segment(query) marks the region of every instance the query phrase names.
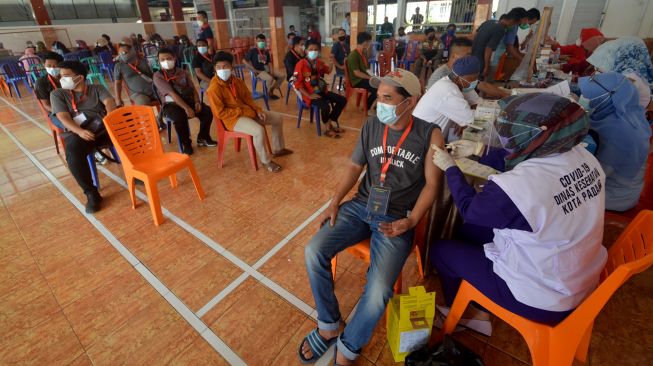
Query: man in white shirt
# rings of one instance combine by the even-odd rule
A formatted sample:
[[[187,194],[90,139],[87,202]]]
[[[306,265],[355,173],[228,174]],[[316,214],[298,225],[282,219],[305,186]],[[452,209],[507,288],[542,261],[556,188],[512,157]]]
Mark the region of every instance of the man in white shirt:
[[[457,59],[452,66],[452,72],[447,76],[442,78],[433,85],[420,100],[413,112],[413,116],[431,123],[437,124],[440,128],[445,138],[449,136],[449,129],[454,126],[449,122],[452,121],[457,125],[463,127],[473,122],[474,116],[474,112],[462,93],[473,91],[478,83],[478,79],[480,71],[480,61],[474,56],[470,55]]]
[[[351,35],[350,24],[350,14],[348,11],[345,15],[345,19],[342,23],[342,27],[345,31],[347,36],[349,36]]]

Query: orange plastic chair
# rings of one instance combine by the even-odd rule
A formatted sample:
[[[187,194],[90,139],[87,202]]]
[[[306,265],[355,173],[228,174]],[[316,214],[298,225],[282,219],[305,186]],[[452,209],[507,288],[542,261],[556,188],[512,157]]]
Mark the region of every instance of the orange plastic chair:
[[[224,151],[227,141],[234,139],[235,141],[235,151],[240,153],[241,139],[245,139],[248,145],[251,166],[256,172],[258,168],[256,152],[253,142],[253,136],[244,133],[227,130],[222,121],[214,116],[214,121],[218,131],[217,135],[218,141],[218,165],[221,169],[223,167]],[[272,154],[272,151],[265,126],[263,126],[265,133],[266,146],[268,153]]]
[[[417,261],[418,269],[421,279],[424,276],[422,264],[422,249],[425,243],[424,238],[425,240],[427,218],[429,217],[428,211],[422,218],[415,229],[413,244],[411,251],[415,252]],[[370,262],[370,239],[366,239],[344,250],[369,264]],[[399,295],[402,291],[402,273],[400,273],[394,285],[394,293]],[[335,255],[331,262],[332,268],[332,273],[334,284],[336,279],[337,257],[339,255]]]
[[[13,97],[11,90],[5,80],[3,76],[0,76],[0,89],[5,97]]]
[[[351,84],[349,80],[349,75],[346,63],[345,61],[344,66],[345,90],[346,100],[350,98],[352,94],[357,94],[356,106],[359,107],[362,99],[363,101],[363,110],[366,115],[369,107],[367,104],[367,100],[368,92],[365,88],[354,88]]]
[[[136,208],[134,177],[144,182],[152,215],[156,226],[160,225],[163,219],[157,185],[159,180],[169,177],[173,189],[177,186],[176,173],[187,167],[200,200],[204,199],[205,195],[191,159],[188,155],[172,152],[164,152],[153,110],[148,106],[127,106],[115,110],[107,115],[104,119],[104,123],[121,160],[132,203],[132,208]]]
[[[601,274],[599,287],[573,311],[565,320],[553,327],[534,322],[510,312],[494,303],[466,281],[462,282],[448,316],[440,333],[440,338],[445,334],[450,334],[455,328],[469,302],[474,301],[518,330],[528,345],[534,366],[558,366],[571,365],[575,357],[580,362],[586,362],[594,320],[616,290],[632,276],[649,268],[653,263],[653,211],[644,210],[636,217],[609,250],[607,263]]]
[[[34,93],[34,96],[44,117],[47,122],[48,126],[50,129],[52,134],[57,154],[60,154],[60,146],[65,154],[65,148],[64,141],[62,135],[63,130],[53,124],[47,112],[39,99],[38,99]]]

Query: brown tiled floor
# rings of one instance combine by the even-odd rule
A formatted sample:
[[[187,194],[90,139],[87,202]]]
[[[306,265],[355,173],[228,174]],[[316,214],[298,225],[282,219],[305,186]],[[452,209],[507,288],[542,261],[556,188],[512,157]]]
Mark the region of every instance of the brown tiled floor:
[[[305,311],[250,275],[228,290],[245,269],[256,276],[263,275],[310,307],[315,307],[304,266],[304,247],[318,226],[314,220],[287,238],[328,200],[339,179],[341,165],[347,160],[365,117],[350,104],[340,123],[349,128],[340,140],[316,137],[314,127],[303,121],[301,129],[296,129],[296,105],[292,99],[287,107],[282,101],[271,101],[272,109],[284,113],[286,143],[296,154],[278,159],[284,170],[280,175],[250,169],[246,150],[237,153],[228,145],[223,169],[216,168],[216,149],[198,148],[192,158],[208,198],[200,203],[186,173],[179,174],[179,188],[171,189],[167,181],[159,185],[162,205],[209,240],[202,241],[170,218],[155,228],[147,204],[140,202],[134,211],[125,188],[105,174],[100,174],[104,204],[96,219],[194,313],[198,311],[223,290],[223,299],[198,318],[246,363],[253,365],[298,365],[296,350],[303,336],[315,327],[315,320]],[[222,365],[228,362],[142,277],[4,133],[0,132],[0,330],[0,364],[51,365],[110,365],[123,364]],[[653,270],[648,271],[626,283],[606,306],[595,323],[589,362],[593,365],[649,365],[653,351]],[[0,123],[82,203],[83,196],[67,169],[62,155],[56,155],[50,135],[0,100]],[[494,318],[494,334],[488,338],[466,330],[454,337],[481,355],[487,365],[522,365],[530,362],[529,352],[521,336],[508,325]],[[365,283],[366,265],[346,253],[339,256],[335,288],[343,316],[349,316]],[[382,319],[357,365],[393,365]],[[420,280],[413,255],[404,268],[404,287],[420,284],[439,293],[439,282],[434,274]],[[32,99],[28,97],[10,102],[48,128]],[[216,243],[243,261],[242,268],[209,246]],[[280,242],[284,244],[266,261],[258,263],[256,273],[251,267]],[[121,167],[111,164],[104,167],[121,178]],[[619,229],[606,230],[606,241],[614,240]],[[164,142],[167,150],[176,150],[176,142]],[[193,136],[198,125],[192,123]]]

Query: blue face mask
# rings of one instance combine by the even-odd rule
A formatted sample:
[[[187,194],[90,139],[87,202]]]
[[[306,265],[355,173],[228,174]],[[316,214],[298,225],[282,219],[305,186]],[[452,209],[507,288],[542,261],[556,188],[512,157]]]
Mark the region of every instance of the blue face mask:
[[[476,80],[475,81],[470,83],[470,85],[462,90],[464,92],[469,92],[476,89],[477,86],[479,82],[480,81]]]
[[[455,29],[448,29],[447,31],[447,35],[452,36],[455,34]]]
[[[408,99],[406,99],[397,105],[392,105],[384,103],[377,102],[377,117],[381,123],[391,126],[396,123],[403,113],[397,117],[396,112],[396,108]]]

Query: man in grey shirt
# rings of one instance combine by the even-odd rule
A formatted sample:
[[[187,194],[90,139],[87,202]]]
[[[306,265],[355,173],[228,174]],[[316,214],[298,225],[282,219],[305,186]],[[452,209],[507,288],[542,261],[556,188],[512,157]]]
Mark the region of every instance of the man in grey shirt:
[[[472,55],[476,56],[481,62],[481,76],[484,78],[488,76],[490,68],[490,62],[492,54],[497,47],[504,36],[507,28],[511,27],[519,21],[516,15],[510,14],[503,14],[498,21],[490,19],[481,24],[481,26],[477,29],[472,48]]]
[[[114,67],[114,83],[116,98],[116,103],[118,107],[123,106],[122,95],[122,87],[123,79],[126,84],[129,94],[129,98],[137,105],[149,105],[156,100],[152,86],[152,73],[146,61],[142,59],[139,60],[136,53],[129,44],[120,44],[118,60]]]
[[[103,85],[86,85],[86,76],[88,72],[85,65],[77,61],[65,61],[59,64],[61,88],[54,90],[50,95],[50,100],[52,111],[65,128],[64,137],[65,152],[69,170],[87,197],[86,212],[90,214],[99,210],[102,198],[93,183],[90,169],[86,159],[88,155],[98,149],[112,144],[101,120],[105,115],[115,109],[114,98]],[[98,122],[98,118],[100,123],[98,128],[93,129],[93,122]]]
[[[393,291],[393,286],[411,250],[414,232],[414,228],[433,203],[441,175],[431,162],[434,151],[431,144],[442,147],[445,143],[439,129],[433,125],[411,116],[421,90],[418,78],[409,71],[398,69],[380,79],[374,77],[369,84],[378,88],[379,106],[376,117],[371,118],[365,123],[350,162],[347,164],[345,178],[340,182],[330,205],[320,219],[323,225],[307,246],[305,252],[307,270],[317,310],[318,327],[305,338],[298,351],[301,363],[313,363],[328,349],[328,345],[337,343],[336,364],[349,364],[360,355],[361,350],[369,341],[376,324],[383,314]],[[331,272],[331,259],[339,252],[366,239],[370,239],[371,259],[365,291],[353,316],[339,336],[341,316],[333,289],[333,278]],[[341,203],[365,168],[366,172],[355,199]]]

